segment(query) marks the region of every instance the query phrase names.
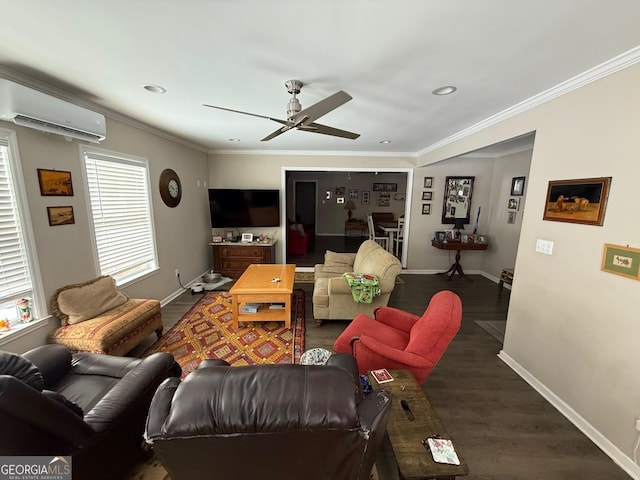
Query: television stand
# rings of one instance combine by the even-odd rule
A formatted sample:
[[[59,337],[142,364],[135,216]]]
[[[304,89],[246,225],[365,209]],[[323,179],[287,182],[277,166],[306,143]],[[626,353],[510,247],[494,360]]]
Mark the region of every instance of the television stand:
[[[239,243],[241,242],[228,242],[210,243],[213,253],[213,270],[225,276],[236,279],[239,278],[250,264],[270,264],[275,263],[275,240],[268,241]]]

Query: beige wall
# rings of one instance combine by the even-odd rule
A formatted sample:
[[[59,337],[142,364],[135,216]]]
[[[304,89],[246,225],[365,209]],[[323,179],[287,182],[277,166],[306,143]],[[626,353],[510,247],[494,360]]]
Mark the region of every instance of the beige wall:
[[[633,66],[426,155],[420,159],[420,164],[428,164],[531,131],[536,134],[521,231],[505,341],[501,357],[529,381],[628,471],[640,477],[640,471],[631,459],[636,438],[635,421],[640,414],[640,378],[638,374],[640,326],[638,315],[640,282],[599,271],[604,242],[640,248],[640,225],[634,210],[640,166],[638,162],[640,115],[640,66]],[[542,221],[548,180],[597,177],[609,175],[613,178],[603,227]],[[553,256],[547,256],[534,251],[536,238],[554,241]]]
[[[160,269],[155,273],[123,289],[131,297],[153,298],[163,300],[170,298],[181,290],[175,276],[175,269],[179,267],[183,283],[191,281],[210,267],[210,254],[208,244],[210,237],[207,191],[204,185],[208,178],[208,167],[206,154],[107,118],[107,139],[96,147],[146,158],[149,162],[156,241]],[[0,121],[0,127],[16,132],[23,174],[25,181],[44,292],[47,303],[56,289],[65,285],[83,282],[97,276],[90,236],[89,216],[81,165],[79,141],[67,141],[61,136],[50,134]],[[71,171],[74,193],[74,197],[44,197],[40,195],[37,176],[37,168]],[[172,168],[179,174],[183,188],[182,202],[175,208],[168,208],[161,200],[158,189],[158,181],[161,171],[166,168]],[[21,352],[44,343],[48,332],[58,324],[52,320],[36,331],[2,344],[1,349]],[[51,227],[48,223],[46,206],[70,205],[74,208],[75,224]]]

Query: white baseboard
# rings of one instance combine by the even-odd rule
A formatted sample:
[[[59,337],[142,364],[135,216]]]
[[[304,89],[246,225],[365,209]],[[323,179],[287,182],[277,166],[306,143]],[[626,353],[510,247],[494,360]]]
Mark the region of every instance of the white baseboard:
[[[505,352],[502,349],[497,356],[504,362],[548,401],[562,414],[591,440],[607,455],[628,474],[635,480],[640,480],[640,467],[630,458],[626,455],[573,409],[550,390],[527,370]]]

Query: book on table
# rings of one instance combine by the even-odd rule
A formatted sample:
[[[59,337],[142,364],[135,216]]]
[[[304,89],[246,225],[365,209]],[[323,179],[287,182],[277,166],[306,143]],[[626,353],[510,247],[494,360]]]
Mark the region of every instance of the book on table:
[[[260,307],[261,307],[261,303],[243,303],[241,307],[241,312],[244,313],[257,313]]]

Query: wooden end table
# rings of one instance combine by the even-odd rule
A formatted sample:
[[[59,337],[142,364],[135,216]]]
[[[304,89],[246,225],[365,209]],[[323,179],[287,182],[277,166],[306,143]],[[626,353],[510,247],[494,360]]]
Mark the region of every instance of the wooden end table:
[[[370,373],[369,378],[373,388],[383,388],[391,392],[393,397],[387,432],[388,436],[396,461],[400,478],[408,480],[428,479],[445,480],[452,480],[459,476],[469,474],[469,469],[461,454],[460,450],[454,441],[454,446],[461,465],[442,464],[434,462],[430,451],[422,445],[421,441],[426,437],[439,436],[446,439],[451,439],[438,416],[431,406],[423,391],[409,370],[389,370],[395,381],[378,384]],[[410,419],[401,404],[402,400],[407,402],[414,420]]]
[[[256,321],[284,321],[286,329],[291,327],[291,301],[293,290],[295,271],[295,264],[250,264],[230,290],[232,301],[233,325],[237,330],[239,321],[247,322]],[[241,306],[245,303],[258,303],[262,304],[257,313],[242,313]],[[284,309],[270,309],[269,305],[273,303],[284,303]],[[272,281],[277,278],[280,281]]]
[[[487,244],[471,243],[465,243],[458,241],[453,241],[443,242],[435,240],[432,240],[432,246],[439,249],[448,250],[455,250],[456,252],[455,261],[447,271],[438,273],[437,275],[449,275],[449,279],[450,281],[457,272],[461,277],[465,276],[464,272],[460,263],[461,254],[459,253],[463,250],[486,250],[488,245]]]

